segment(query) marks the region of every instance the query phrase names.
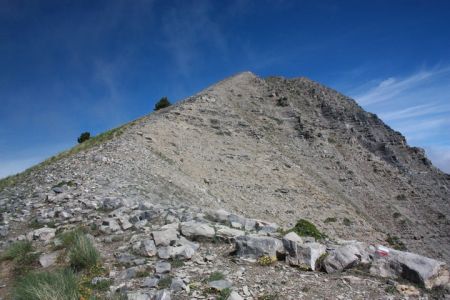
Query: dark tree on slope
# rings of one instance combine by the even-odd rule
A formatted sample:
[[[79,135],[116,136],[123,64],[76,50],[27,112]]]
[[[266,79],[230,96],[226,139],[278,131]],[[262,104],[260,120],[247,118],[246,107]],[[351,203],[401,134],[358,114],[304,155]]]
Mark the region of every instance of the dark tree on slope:
[[[163,108],[169,107],[171,104],[167,97],[162,97],[155,105],[154,111],[156,111]]]
[[[88,132],[83,132],[78,139],[78,143],[83,143],[85,141],[90,139],[90,133]]]

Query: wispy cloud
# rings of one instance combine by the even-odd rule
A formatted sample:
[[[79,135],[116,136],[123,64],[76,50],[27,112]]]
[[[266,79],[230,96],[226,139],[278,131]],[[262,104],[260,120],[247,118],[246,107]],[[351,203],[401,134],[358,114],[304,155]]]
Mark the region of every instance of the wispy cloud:
[[[396,111],[381,113],[380,115],[384,121],[390,121],[410,118],[414,117],[429,116],[438,114],[449,113],[450,111],[450,105],[435,103],[430,104],[424,104],[413,106],[408,108],[402,109]]]
[[[368,80],[372,85],[365,85],[366,89],[358,92],[352,96],[366,109],[376,113],[393,128],[405,135],[409,144],[425,148],[434,164],[443,170],[449,172],[450,142],[450,100],[450,67],[440,67],[424,69],[402,77],[390,76],[374,84],[374,79]]]
[[[356,95],[355,98],[358,99],[361,104],[366,105],[387,101],[400,94],[417,85],[421,83],[432,76],[432,73],[425,71],[420,72],[412,75],[404,79],[400,80],[393,77],[388,78],[382,81],[375,87],[361,95]]]

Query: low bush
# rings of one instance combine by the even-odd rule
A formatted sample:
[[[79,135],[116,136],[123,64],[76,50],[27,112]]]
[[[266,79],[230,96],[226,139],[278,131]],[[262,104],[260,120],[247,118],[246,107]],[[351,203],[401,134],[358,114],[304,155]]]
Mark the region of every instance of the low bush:
[[[322,233],[317,229],[315,225],[308,221],[303,219],[300,219],[296,224],[290,231],[294,232],[300,236],[307,236],[312,237],[318,240],[326,238],[326,235]]]
[[[24,276],[18,280],[13,291],[13,299],[18,300],[77,300],[81,298],[78,290],[77,279],[73,271],[65,269],[67,270],[61,270],[49,272],[33,272]]]

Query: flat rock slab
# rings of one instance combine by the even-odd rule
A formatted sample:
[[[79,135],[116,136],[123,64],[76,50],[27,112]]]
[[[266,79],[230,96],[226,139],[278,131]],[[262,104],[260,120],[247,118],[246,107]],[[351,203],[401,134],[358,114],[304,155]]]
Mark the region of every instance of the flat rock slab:
[[[232,282],[231,282],[227,280],[218,280],[214,281],[208,282],[208,287],[209,287],[216,290],[220,291],[224,289],[226,289],[232,287]]]
[[[215,231],[213,227],[206,223],[202,223],[194,221],[188,221],[190,222],[185,222],[181,223],[181,232],[185,237],[193,239],[209,239],[214,237],[215,235]]]

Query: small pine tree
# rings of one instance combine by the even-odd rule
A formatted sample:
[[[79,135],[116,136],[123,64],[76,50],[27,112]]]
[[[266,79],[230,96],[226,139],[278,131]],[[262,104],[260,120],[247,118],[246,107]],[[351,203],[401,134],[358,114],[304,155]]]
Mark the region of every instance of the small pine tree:
[[[155,105],[154,111],[158,111],[157,110],[171,106],[171,104],[167,97],[162,97]]]
[[[90,139],[90,133],[88,132],[83,132],[78,139],[78,143],[83,143],[85,141]]]

